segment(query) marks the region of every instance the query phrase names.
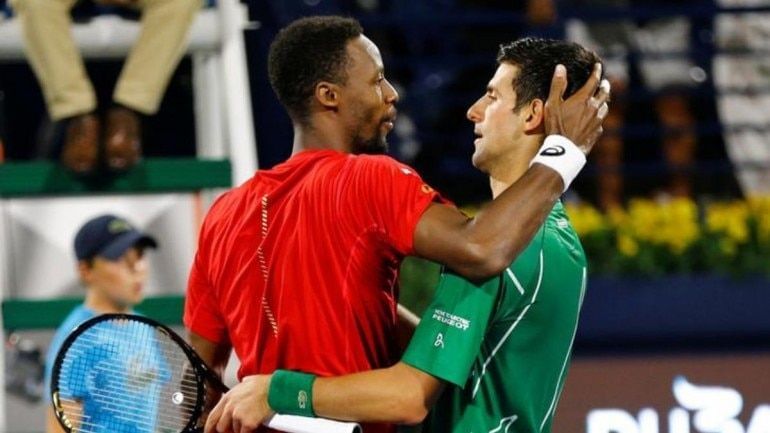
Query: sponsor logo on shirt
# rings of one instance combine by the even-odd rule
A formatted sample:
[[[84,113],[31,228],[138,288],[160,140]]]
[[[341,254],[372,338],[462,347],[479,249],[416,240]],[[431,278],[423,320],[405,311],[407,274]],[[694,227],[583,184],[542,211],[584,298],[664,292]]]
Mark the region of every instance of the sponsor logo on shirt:
[[[438,333],[434,342],[434,347],[440,347],[442,350],[444,347],[444,342],[443,335],[442,333]]]
[[[433,311],[432,319],[445,324],[459,329],[464,331],[468,329],[471,323],[470,320],[464,318],[441,310],[437,309]]]

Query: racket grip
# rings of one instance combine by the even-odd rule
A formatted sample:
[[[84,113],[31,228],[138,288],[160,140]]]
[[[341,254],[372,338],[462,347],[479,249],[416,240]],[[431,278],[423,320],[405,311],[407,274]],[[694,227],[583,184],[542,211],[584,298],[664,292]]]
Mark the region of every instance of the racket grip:
[[[267,427],[289,433],[314,433],[318,432],[331,433],[361,433],[362,430],[359,424],[351,422],[345,422],[321,418],[306,417],[293,415],[287,415],[275,414],[262,424]]]
[[[321,431],[328,433],[361,433],[362,430],[359,424],[351,422],[345,422],[319,418],[304,417],[300,416],[275,414],[262,424],[267,427],[289,433],[314,433]],[[184,433],[203,433],[204,427],[194,427],[184,431]]]

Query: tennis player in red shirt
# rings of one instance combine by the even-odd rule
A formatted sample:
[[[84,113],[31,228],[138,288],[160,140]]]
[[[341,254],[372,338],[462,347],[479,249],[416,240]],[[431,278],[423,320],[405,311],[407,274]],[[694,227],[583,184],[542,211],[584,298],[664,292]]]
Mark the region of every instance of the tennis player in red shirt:
[[[391,365],[399,359],[401,349],[395,338],[399,326],[397,272],[403,256],[416,255],[445,264],[467,278],[486,278],[502,271],[530,240],[558,198],[581,169],[587,153],[600,134],[608,94],[600,92],[584,100],[569,99],[549,108],[547,120],[550,144],[553,162],[533,165],[523,177],[471,219],[443,200],[413,169],[385,155],[386,137],[395,122],[398,94],[385,77],[379,48],[365,36],[354,19],[328,16],[299,19],[282,30],[272,44],[268,62],[271,84],[295,125],[292,157],[270,170],[259,170],[251,180],[221,196],[213,205],[203,224],[188,286],[184,320],[194,347],[214,370],[222,371],[232,348],[241,362],[238,378],[285,368],[323,376],[344,374]],[[365,433],[396,431],[392,425],[366,425]],[[562,74],[554,80],[567,80]]]

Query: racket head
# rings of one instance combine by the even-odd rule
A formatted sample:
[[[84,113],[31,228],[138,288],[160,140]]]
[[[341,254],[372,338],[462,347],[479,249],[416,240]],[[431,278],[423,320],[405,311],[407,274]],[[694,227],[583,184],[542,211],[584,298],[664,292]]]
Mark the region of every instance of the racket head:
[[[55,415],[66,432],[99,433],[105,432],[158,433],[193,432],[205,405],[207,381],[212,375],[200,359],[181,337],[168,327],[146,317],[128,314],[105,314],[87,320],[74,329],[64,341],[54,361],[51,378],[51,400]]]

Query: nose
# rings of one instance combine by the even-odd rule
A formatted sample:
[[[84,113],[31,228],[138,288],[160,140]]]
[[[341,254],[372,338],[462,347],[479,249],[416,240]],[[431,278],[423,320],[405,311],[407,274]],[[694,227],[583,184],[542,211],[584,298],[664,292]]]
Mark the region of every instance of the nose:
[[[470,106],[466,113],[466,117],[473,123],[477,123],[483,120],[483,112],[480,108],[481,103],[483,96],[477,100],[474,104]]]
[[[397,91],[393,85],[385,78],[386,87],[385,85],[385,97],[387,102],[395,104],[399,101],[399,95]]]

